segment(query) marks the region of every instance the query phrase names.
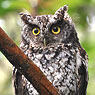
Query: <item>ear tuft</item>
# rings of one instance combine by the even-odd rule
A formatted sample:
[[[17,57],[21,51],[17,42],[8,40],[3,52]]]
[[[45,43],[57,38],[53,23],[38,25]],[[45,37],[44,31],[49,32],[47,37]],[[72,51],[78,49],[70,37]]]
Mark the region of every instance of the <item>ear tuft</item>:
[[[19,13],[23,22],[27,24],[28,24],[28,22],[31,17],[29,14],[24,13],[20,12],[22,13]]]
[[[64,11],[68,11],[68,6],[66,5],[64,5],[63,9],[64,7]]]
[[[69,6],[65,5],[64,6],[60,8],[55,12],[55,16],[59,19],[65,18],[64,17],[65,13],[68,11],[68,7]]]

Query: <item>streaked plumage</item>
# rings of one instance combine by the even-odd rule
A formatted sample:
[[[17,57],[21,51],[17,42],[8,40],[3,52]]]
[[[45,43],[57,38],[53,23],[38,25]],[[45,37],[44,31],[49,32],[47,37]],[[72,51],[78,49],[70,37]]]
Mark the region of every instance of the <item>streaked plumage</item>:
[[[57,10],[54,15],[49,15],[33,16],[23,13],[21,13],[21,18],[24,24],[23,23],[22,32],[22,40],[20,46],[21,48],[24,52],[30,59],[34,61],[34,62],[41,70],[45,75],[49,81],[53,84],[58,91],[60,95],[86,95],[86,91],[88,82],[88,58],[85,51],[81,46],[78,39],[74,24],[69,16],[67,12],[67,6],[64,6]],[[15,90],[15,95],[39,95],[39,94],[26,78],[22,75],[21,76],[20,72],[16,70],[18,69],[14,69],[13,73]]]

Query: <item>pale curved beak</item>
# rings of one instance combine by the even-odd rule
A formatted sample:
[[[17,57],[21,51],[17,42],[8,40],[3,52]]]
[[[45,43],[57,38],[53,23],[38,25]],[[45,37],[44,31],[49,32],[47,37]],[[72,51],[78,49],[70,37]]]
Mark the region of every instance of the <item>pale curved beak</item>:
[[[43,43],[46,48],[47,43],[45,38],[44,37]]]

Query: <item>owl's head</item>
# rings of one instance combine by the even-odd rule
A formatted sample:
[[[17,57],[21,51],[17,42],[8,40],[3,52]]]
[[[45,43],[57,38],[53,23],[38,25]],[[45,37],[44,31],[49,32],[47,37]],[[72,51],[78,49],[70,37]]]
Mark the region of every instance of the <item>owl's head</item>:
[[[67,12],[68,8],[66,5],[62,7],[57,10],[54,15],[48,15],[32,16],[28,14],[24,13],[19,14],[21,15],[21,18],[24,23],[24,25],[22,29],[22,38],[28,43],[33,45],[31,46],[40,46],[45,47],[53,45],[55,45],[55,46],[61,43],[74,43],[74,40],[76,40],[76,35],[77,37],[74,27],[74,23],[73,25],[72,21]]]

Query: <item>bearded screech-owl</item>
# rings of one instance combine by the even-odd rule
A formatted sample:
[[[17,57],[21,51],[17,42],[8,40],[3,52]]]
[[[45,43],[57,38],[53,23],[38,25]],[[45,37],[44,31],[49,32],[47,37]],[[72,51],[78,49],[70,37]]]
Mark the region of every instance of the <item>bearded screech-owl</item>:
[[[21,19],[23,23],[22,32],[21,36],[22,38],[21,42],[20,47],[25,54],[37,65],[47,78],[53,85],[57,90],[59,94],[60,95],[86,95],[86,91],[88,82],[88,57],[85,51],[81,46],[78,39],[74,24],[69,16],[67,12],[68,8],[65,4],[64,6],[60,8],[56,11],[54,15],[48,15],[32,16],[29,14],[23,13],[19,14],[21,15]],[[13,72],[15,91],[15,95],[40,95],[29,81],[16,69],[15,68]]]

